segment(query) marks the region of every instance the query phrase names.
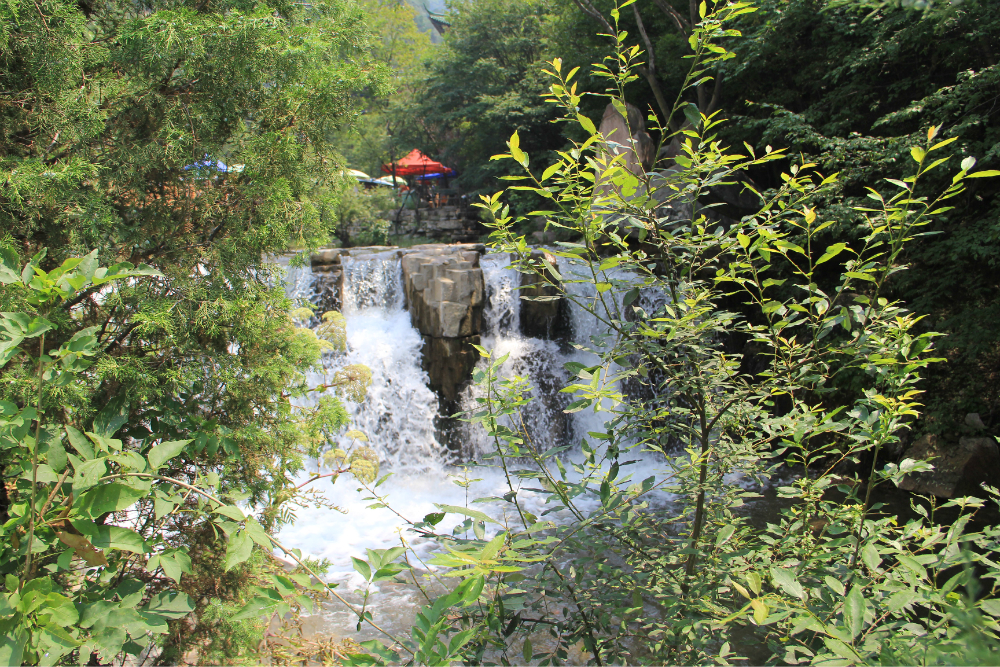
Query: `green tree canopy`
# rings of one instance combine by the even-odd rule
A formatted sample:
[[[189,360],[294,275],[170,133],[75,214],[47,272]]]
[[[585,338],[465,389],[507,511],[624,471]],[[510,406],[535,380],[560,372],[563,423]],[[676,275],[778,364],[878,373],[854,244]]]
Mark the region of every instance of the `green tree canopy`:
[[[548,159],[547,152],[562,145],[563,141],[559,128],[549,122],[555,118],[552,108],[543,101],[549,84],[541,70],[550,54],[548,36],[553,27],[553,5],[547,0],[468,0],[452,4],[449,16],[451,24],[443,43],[436,51],[423,84],[420,111],[428,127],[423,138],[423,147],[460,171],[459,184],[468,191],[494,191],[495,179],[508,173],[509,166],[488,160],[491,155],[504,152],[506,139],[517,129],[533,153]]]
[[[48,247],[42,270],[96,249],[103,265],[123,261],[157,267],[164,277],[122,285],[117,291],[86,290],[65,304],[57,318],[99,328],[100,352],[86,382],[48,394],[49,409],[65,411],[68,420],[84,427],[97,407],[114,398],[131,417],[131,437],[200,437],[202,451],[224,452],[236,479],[255,480],[286,457],[299,435],[289,424],[287,395],[302,379],[299,371],[318,357],[315,341],[298,333],[287,313],[288,304],[268,257],[292,247],[315,247],[329,238],[342,165],[328,138],[357,115],[356,95],[385,93],[386,69],[371,60],[362,12],[350,3],[235,0],[168,0],[147,2],[28,0],[7,2],[0,7],[0,226],[3,244],[25,259]],[[23,404],[31,389],[30,368],[11,363],[3,371],[3,397]],[[0,294],[3,310],[20,310],[25,293],[10,286]],[[63,342],[53,335],[45,343],[56,347]]]
[[[996,102],[1000,84],[995,47],[1000,36],[1000,18],[989,3],[972,0],[960,4],[938,3],[928,12],[900,7],[895,3],[799,0],[791,2],[760,2],[758,12],[744,17],[740,27],[748,39],[737,43],[738,58],[727,63],[724,113],[735,121],[725,135],[736,146],[745,140],[759,149],[769,144],[803,154],[827,173],[840,172],[843,188],[829,200],[827,212],[840,220],[829,232],[839,240],[856,239],[859,216],[850,207],[872,203],[864,186],[911,174],[917,169],[909,150],[933,126],[942,126],[942,139],[957,139],[945,149],[954,164],[972,155],[980,159],[977,168],[995,169],[1000,151],[1000,116]],[[939,345],[950,361],[930,371],[926,428],[955,435],[967,412],[980,412],[988,423],[1000,407],[1000,336],[994,324],[999,316],[997,269],[1000,258],[1000,190],[992,178],[974,183],[908,252],[909,268],[893,281],[894,294],[928,317],[924,325],[949,334]],[[782,165],[752,173],[760,187],[778,187]],[[936,175],[935,187],[944,187],[948,179]]]

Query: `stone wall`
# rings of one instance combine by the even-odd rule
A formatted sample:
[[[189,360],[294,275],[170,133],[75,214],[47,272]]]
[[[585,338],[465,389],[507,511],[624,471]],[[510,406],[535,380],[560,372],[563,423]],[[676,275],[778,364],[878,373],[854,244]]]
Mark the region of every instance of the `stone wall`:
[[[487,231],[476,215],[476,209],[462,206],[442,206],[437,208],[404,209],[398,212],[399,218],[397,223],[395,210],[390,217],[391,233],[398,236],[447,242],[477,242]]]

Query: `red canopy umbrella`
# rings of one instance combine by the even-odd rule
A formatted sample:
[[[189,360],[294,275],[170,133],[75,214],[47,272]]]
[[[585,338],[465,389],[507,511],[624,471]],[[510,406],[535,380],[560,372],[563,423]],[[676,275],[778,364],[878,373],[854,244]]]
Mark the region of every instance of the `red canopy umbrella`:
[[[453,174],[454,170],[445,166],[441,163],[430,159],[415,148],[405,157],[393,163],[381,165],[381,169],[384,173],[402,176],[424,175],[434,173]]]

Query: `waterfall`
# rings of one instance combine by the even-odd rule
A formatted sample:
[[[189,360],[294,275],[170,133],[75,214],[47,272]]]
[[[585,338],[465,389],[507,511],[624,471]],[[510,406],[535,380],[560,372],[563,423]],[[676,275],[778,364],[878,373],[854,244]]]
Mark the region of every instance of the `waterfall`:
[[[520,302],[517,287],[520,275],[511,268],[510,254],[506,253],[494,253],[482,256],[480,263],[487,291],[487,304],[484,310],[484,319],[487,336],[510,336],[520,331]]]
[[[566,281],[565,288],[580,304],[565,299],[564,307],[569,326],[570,341],[547,340],[525,336],[520,331],[520,293],[516,288],[521,277],[511,266],[510,256],[506,253],[484,255],[481,261],[486,285],[487,301],[484,313],[485,330],[482,345],[496,357],[509,356],[499,372],[506,377],[517,376],[527,378],[532,401],[522,409],[524,423],[538,451],[568,445],[577,445],[590,431],[602,431],[608,414],[588,409],[568,415],[563,411],[570,401],[569,395],[559,392],[571,379],[563,367],[569,361],[591,366],[600,362],[595,354],[573,348],[571,342],[590,346],[592,339],[607,339],[612,332],[605,321],[621,317],[622,306],[620,293],[614,301],[610,291],[600,296],[590,277],[589,267],[582,262],[559,258],[558,269]],[[468,455],[473,458],[492,450],[494,446],[479,426],[467,429]],[[462,409],[469,411],[477,409],[476,398],[484,396],[480,387],[468,387],[462,397]],[[621,270],[614,270],[607,275],[610,280],[635,283],[635,275]],[[483,360],[478,367],[486,367]]]
[[[435,437],[434,418],[438,411],[437,397],[427,386],[427,377],[421,366],[422,341],[404,307],[400,259],[395,251],[343,258],[343,313],[346,319],[347,351],[324,353],[323,367],[308,374],[309,384],[314,387],[330,382],[337,371],[347,365],[362,364],[372,369],[372,383],[362,403],[343,400],[351,419],[351,428],[365,433],[369,440],[368,444],[378,455],[383,467],[394,470],[440,468],[444,450]],[[316,304],[324,295],[315,293],[315,279],[306,286],[309,269],[291,269],[286,283],[289,294],[308,295]],[[345,449],[351,444],[341,437],[336,444]]]
[[[435,421],[439,411],[438,398],[427,386],[427,376],[421,366],[422,339],[406,312],[399,251],[389,250],[342,256],[342,310],[347,322],[348,351],[324,354],[323,368],[310,373],[309,380],[313,387],[329,382],[336,371],[351,363],[371,367],[373,383],[361,405],[345,401],[353,427],[365,433],[385,468],[423,470],[449,464],[453,455],[438,440]],[[503,377],[525,377],[532,400],[522,410],[523,420],[538,450],[577,444],[592,431],[601,431],[609,413],[587,409],[570,415],[563,412],[571,398],[559,390],[572,380],[563,367],[570,360],[589,366],[599,363],[596,354],[575,348],[571,342],[587,346],[605,339],[613,332],[603,320],[622,317],[621,289],[598,294],[585,263],[560,257],[557,264],[567,291],[577,302],[567,299],[563,305],[569,328],[570,341],[546,340],[521,334],[520,275],[513,269],[507,252],[482,255],[481,262],[486,290],[482,345],[496,357],[508,356],[500,371]],[[285,287],[290,296],[319,304],[337,301],[324,292],[335,288],[304,267],[289,269]],[[458,457],[463,460],[477,459],[494,446],[479,425],[462,426],[462,441]],[[478,410],[482,389],[470,384],[463,392],[458,402],[465,411]],[[635,275],[615,268],[606,275],[610,281],[635,282]],[[337,442],[343,448],[351,443]]]
[[[355,257],[347,255],[342,257],[343,277],[343,314],[349,318],[353,315],[368,310],[376,309],[387,313],[404,312],[404,295],[401,265],[398,253],[393,251]]]
[[[399,546],[400,532],[425,560],[439,546],[434,542],[405,532],[404,517],[412,522],[439,510],[436,504],[466,505],[474,498],[498,498],[508,491],[506,478],[498,468],[461,469],[462,462],[440,442],[434,430],[440,407],[421,364],[422,339],[405,310],[399,251],[358,252],[351,256],[341,256],[342,287],[307,267],[289,269],[285,284],[289,296],[316,304],[341,303],[347,329],[347,351],[325,353],[322,367],[308,376],[312,387],[327,383],[338,369],[350,364],[363,364],[372,369],[372,384],[362,404],[345,401],[352,427],[366,433],[384,471],[395,473],[377,490],[391,508],[372,508],[371,495],[347,475],[332,484],[326,478],[309,486],[341,511],[319,504],[296,507],[296,521],[281,528],[279,539],[311,556],[330,559],[328,579],[341,582],[345,593],[362,585],[349,559],[369,549]],[[524,411],[524,418],[538,451],[558,446],[572,446],[565,455],[580,460],[576,447],[588,431],[601,431],[608,413],[585,410],[570,415],[563,412],[571,397],[560,390],[571,380],[563,365],[570,360],[593,365],[597,357],[572,347],[569,342],[528,337],[521,334],[520,276],[511,268],[509,254],[493,254],[480,257],[487,292],[481,345],[498,356],[509,355],[500,373],[526,377],[533,399]],[[395,584],[388,595],[371,599],[367,605],[382,626],[405,632],[422,597]],[[565,303],[573,341],[605,333],[606,329],[590,312]],[[458,456],[468,462],[493,449],[481,426],[465,425],[465,438]],[[353,635],[356,618],[335,608],[323,607],[321,626],[340,635]],[[551,509],[547,495],[523,488],[518,495],[521,507],[539,516]],[[473,505],[504,523],[517,523],[510,504],[494,501]],[[660,464],[646,457],[627,469],[637,480],[656,474]],[[459,399],[464,410],[477,409],[478,386],[468,385]],[[585,282],[567,288],[582,299],[593,299],[597,292]],[[447,533],[465,518],[451,512],[436,529]],[[585,510],[597,507],[597,500],[583,496],[575,501]],[[571,520],[565,513],[546,514],[551,520]],[[559,270],[567,275],[578,269],[560,262]],[[341,295],[327,294],[339,288]]]

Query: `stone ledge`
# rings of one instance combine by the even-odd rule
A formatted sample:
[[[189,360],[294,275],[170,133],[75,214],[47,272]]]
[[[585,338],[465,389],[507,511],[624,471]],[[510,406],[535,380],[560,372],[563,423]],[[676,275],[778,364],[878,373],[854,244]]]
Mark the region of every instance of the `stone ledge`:
[[[995,486],[1000,484],[1000,449],[993,438],[983,437],[971,437],[961,438],[958,445],[946,445],[939,436],[927,435],[916,441],[904,454],[904,458],[929,461],[934,467],[933,471],[905,476],[899,484],[900,489],[921,494],[929,494],[944,498],[952,498],[965,495],[983,496],[982,482]]]

